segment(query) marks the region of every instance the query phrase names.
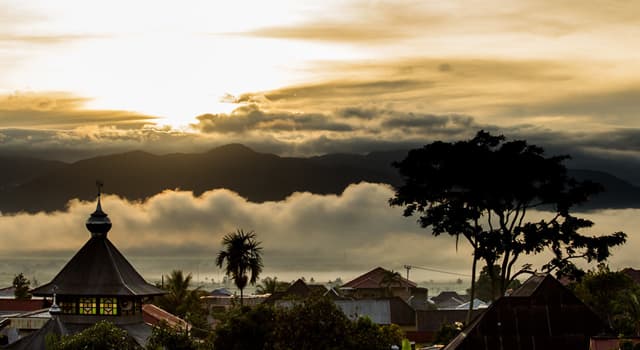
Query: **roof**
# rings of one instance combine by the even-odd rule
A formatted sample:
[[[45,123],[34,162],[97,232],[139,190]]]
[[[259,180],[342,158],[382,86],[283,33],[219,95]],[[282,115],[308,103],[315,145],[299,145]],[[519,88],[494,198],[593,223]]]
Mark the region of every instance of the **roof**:
[[[626,268],[621,271],[628,276],[635,282],[639,284],[640,284],[640,270],[638,270],[631,268]]]
[[[149,296],[165,294],[165,291],[146,282],[143,278],[112,243],[105,236],[93,236],[85,244],[55,277],[52,281],[31,291],[34,296],[48,296],[53,295],[54,291],[59,295],[84,295],[125,296]]]
[[[15,294],[15,289],[17,289],[13,286],[9,286],[9,287],[0,288],[0,298],[4,298],[8,297],[10,298],[14,298]]]
[[[387,287],[385,279],[393,272],[377,266],[376,268],[344,284],[341,288],[349,288],[360,289],[369,288],[374,289]],[[403,288],[408,287],[413,288],[417,287],[417,284],[399,275],[388,285],[391,287],[401,287]]]
[[[0,313],[9,311],[12,312],[26,312],[38,310],[48,306],[48,302],[46,305],[44,299],[31,299],[27,300],[13,299],[0,299]]]
[[[599,317],[558,281],[549,275],[534,275],[509,296],[503,296],[493,303],[486,311],[476,318],[457,336],[447,345],[446,350],[477,349],[519,349],[523,350],[534,349],[589,349],[589,338],[607,329]]]
[[[290,285],[285,291],[281,292],[276,292],[270,295],[264,302],[267,303],[273,303],[278,300],[286,298],[305,298],[311,296],[324,296],[328,294],[332,297],[336,296],[335,295],[335,291],[329,294],[329,290],[323,285],[315,284],[309,284],[305,283],[302,279],[298,279]]]
[[[454,291],[442,291],[441,293],[436,296],[432,297],[431,299],[434,303],[438,303],[446,301],[452,298],[454,298],[463,302],[468,301],[468,296],[464,295],[466,296],[461,295]]]
[[[172,314],[165,310],[155,305],[151,304],[145,304],[142,306],[143,318],[145,322],[151,325],[156,326],[163,321],[167,323],[170,327],[175,328],[185,329],[190,328],[190,325],[184,320],[177,316]]]

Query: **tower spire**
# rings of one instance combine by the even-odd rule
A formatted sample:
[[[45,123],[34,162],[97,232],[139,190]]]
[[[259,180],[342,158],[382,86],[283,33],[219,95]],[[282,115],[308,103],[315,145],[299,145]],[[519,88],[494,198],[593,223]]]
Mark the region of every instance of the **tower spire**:
[[[99,180],[96,181],[96,186],[98,190],[96,210],[92,213],[86,223],[86,227],[91,233],[92,237],[100,237],[105,238],[112,226],[111,222],[106,213],[102,210],[101,203],[101,194],[102,188],[104,184]]]

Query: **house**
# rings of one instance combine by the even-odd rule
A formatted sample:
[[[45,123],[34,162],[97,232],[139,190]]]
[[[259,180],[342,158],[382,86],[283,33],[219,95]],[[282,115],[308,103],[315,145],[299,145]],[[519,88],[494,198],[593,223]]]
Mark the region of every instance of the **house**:
[[[465,303],[469,301],[469,297],[465,295],[461,295],[454,291],[443,291],[438,295],[431,298],[431,302],[433,302],[437,309],[454,309]]]
[[[606,330],[605,323],[589,308],[557,280],[549,275],[533,275],[509,296],[504,296],[493,302],[489,308],[477,317],[456,337],[444,348],[448,350],[479,349],[511,349],[522,350],[545,349],[549,350],[562,349],[589,349],[590,339]]]
[[[338,288],[340,294],[346,297],[356,299],[372,299],[384,297],[398,297],[406,301],[416,310],[429,309],[428,296],[428,289],[419,287],[413,282],[403,277],[398,274],[380,267],[377,267],[372,270],[364,274],[357,277]]]
[[[324,297],[339,298],[338,294],[332,289],[327,289],[324,285],[316,284],[307,284],[303,279],[298,279],[291,284],[285,291],[280,292],[276,292],[268,296],[264,301],[265,303],[280,306],[290,306],[293,301],[312,297]]]
[[[32,290],[31,294],[37,297],[51,298],[52,304],[48,311],[50,318],[42,327],[30,334],[7,346],[8,349],[44,349],[45,338],[48,334],[67,335],[78,333],[102,320],[106,320],[123,329],[139,344],[144,346],[151,334],[152,326],[144,321],[143,304],[152,297],[165,294],[164,290],[147,283],[107,237],[112,225],[107,215],[102,209],[99,194],[96,209],[90,216],[85,225],[91,234],[89,239],[54,278],[50,282]]]

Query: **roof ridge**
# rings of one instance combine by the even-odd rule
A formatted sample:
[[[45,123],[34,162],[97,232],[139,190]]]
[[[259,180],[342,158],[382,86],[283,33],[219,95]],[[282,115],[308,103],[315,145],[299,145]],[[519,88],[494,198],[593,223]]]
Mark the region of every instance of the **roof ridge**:
[[[117,271],[117,275],[119,279],[122,284],[127,290],[133,294],[135,294],[135,293],[128,285],[124,280],[121,272],[119,268],[117,263],[115,263],[115,260],[112,251],[111,246],[115,247],[106,236],[104,240],[106,247],[107,252],[109,255],[113,268]],[[106,243],[108,242],[109,244]]]

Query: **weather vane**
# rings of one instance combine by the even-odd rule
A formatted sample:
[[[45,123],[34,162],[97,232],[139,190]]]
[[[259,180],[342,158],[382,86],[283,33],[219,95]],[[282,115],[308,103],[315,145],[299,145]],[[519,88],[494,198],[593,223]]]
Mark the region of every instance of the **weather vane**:
[[[102,196],[101,195],[101,190],[104,185],[104,183],[100,180],[96,180],[96,186],[98,190],[98,197]]]

